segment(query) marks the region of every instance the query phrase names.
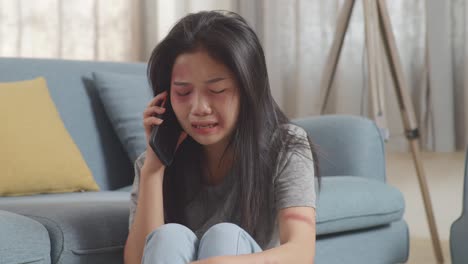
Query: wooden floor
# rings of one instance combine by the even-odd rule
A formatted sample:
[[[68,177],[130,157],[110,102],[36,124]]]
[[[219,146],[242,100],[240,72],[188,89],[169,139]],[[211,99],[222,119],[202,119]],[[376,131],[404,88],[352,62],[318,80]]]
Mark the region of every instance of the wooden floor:
[[[449,236],[451,225],[461,214],[463,186],[464,164],[465,154],[461,152],[451,153],[441,153],[427,152],[422,154],[427,179],[439,234],[442,244],[444,253],[445,263],[450,263]],[[387,155],[387,179],[390,184],[398,188],[404,194],[406,205],[405,218],[409,227],[411,240],[410,247],[410,257],[407,263],[420,264],[426,264],[437,263],[434,256],[422,198],[412,158],[410,153],[403,153],[389,152]]]

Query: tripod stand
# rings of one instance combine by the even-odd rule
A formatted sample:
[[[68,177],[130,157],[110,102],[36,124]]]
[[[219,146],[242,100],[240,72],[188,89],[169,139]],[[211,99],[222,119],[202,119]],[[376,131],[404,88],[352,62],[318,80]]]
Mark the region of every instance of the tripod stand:
[[[369,84],[372,114],[372,116],[379,128],[386,127],[386,119],[384,113],[383,80],[382,61],[380,57],[381,39],[383,40],[383,46],[387,57],[389,61],[390,70],[405,131],[405,135],[407,139],[411,149],[413,161],[415,166],[422,195],[436,258],[439,263],[443,263],[443,256],[433,212],[431,201],[427,184],[425,174],[420,155],[419,142],[420,137],[411,100],[407,92],[407,88],[404,79],[400,60],[398,56],[397,49],[388,13],[384,0],[363,0],[365,19],[365,29],[369,75]],[[344,2],[344,6],[340,13],[337,28],[331,50],[327,59],[323,76],[321,82],[320,107],[320,113],[323,114],[329,97],[332,81],[334,77],[344,38],[348,26],[355,0],[348,0]]]

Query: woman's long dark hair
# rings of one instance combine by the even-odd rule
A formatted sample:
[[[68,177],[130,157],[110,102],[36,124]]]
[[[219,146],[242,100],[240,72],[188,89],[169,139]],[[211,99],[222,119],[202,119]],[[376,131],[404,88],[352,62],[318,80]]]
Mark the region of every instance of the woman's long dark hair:
[[[232,72],[236,78],[240,89],[240,109],[236,126],[226,150],[232,148],[234,156],[232,170],[237,180],[238,192],[237,209],[239,225],[252,235],[259,243],[267,242],[273,227],[274,219],[261,219],[261,215],[269,215],[274,207],[272,178],[277,167],[280,151],[298,150],[302,148],[311,149],[315,168],[315,174],[319,175],[316,155],[309,137],[308,142],[283,129],[290,121],[276,103],[271,94],[263,49],[256,35],[243,18],[236,13],[225,11],[204,11],[194,14],[190,14],[179,20],[169,33],[155,48],[148,63],[148,76],[155,96],[164,91],[169,91],[173,65],[176,58],[181,54],[204,50],[213,58],[225,64]],[[186,184],[190,177],[200,179],[200,145],[192,139],[188,139],[180,147],[173,164],[166,170],[164,178],[164,209],[166,222],[186,223],[183,210],[191,198]],[[189,177],[183,171],[191,170]]]

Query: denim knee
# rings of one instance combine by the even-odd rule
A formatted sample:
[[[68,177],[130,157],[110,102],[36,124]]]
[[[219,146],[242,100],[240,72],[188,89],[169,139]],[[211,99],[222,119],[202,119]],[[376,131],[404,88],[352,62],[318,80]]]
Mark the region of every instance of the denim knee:
[[[213,226],[206,231],[200,241],[198,257],[200,259],[224,255],[233,255],[248,254],[261,251],[261,249],[252,237],[238,225],[230,223],[221,223]]]
[[[214,225],[208,229],[205,233],[202,238],[202,240],[210,237],[223,238],[231,238],[235,237],[237,238],[240,232],[245,230],[242,229],[242,228],[235,224],[231,223],[220,223]]]
[[[156,229],[147,236],[143,257],[143,263],[150,263],[155,264],[164,263],[187,263],[195,259],[198,246],[198,240],[195,234],[188,228],[179,224],[165,224]]]
[[[195,235],[190,229],[183,225],[172,223],[168,223],[170,224],[165,224],[152,231],[146,238],[146,243],[147,243],[157,234],[158,239],[165,240],[172,240],[177,241],[177,239],[188,239],[192,240],[193,236],[197,237]]]

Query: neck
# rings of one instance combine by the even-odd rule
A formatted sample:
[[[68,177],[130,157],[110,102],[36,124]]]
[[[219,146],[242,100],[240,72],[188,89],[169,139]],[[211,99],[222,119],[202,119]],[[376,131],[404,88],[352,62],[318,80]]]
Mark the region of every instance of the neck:
[[[217,144],[216,145],[204,146],[204,158],[203,167],[205,168],[204,175],[205,182],[209,185],[217,185],[221,183],[231,166],[233,161],[233,154],[231,150],[229,150],[224,153],[225,145]]]

